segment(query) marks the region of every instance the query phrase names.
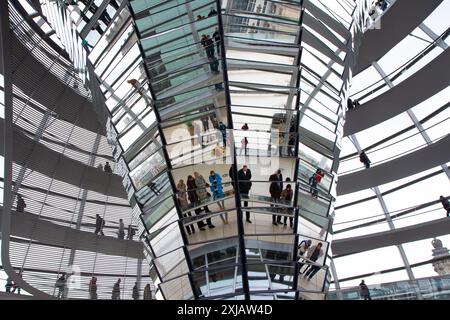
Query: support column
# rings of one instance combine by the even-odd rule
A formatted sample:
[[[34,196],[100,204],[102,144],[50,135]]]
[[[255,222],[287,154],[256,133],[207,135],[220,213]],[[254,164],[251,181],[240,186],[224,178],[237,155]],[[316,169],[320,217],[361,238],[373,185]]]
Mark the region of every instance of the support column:
[[[420,29],[426,34],[434,41],[436,41],[437,45],[443,49],[444,50],[446,50],[448,48],[448,44],[447,46],[446,42],[439,38],[439,36],[430,29],[425,23],[421,23],[419,26]]]
[[[334,259],[330,258],[330,270],[333,276],[335,287],[335,289],[337,293],[338,300],[344,300],[342,294],[340,285],[339,280],[336,269],[334,263]]]

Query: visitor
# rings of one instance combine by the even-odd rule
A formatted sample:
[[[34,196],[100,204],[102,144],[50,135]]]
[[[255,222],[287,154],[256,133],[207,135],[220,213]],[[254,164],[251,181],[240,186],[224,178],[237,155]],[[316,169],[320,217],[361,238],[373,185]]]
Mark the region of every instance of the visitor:
[[[15,281],[13,284],[13,289],[11,293],[15,293],[16,289],[18,292],[16,293],[20,294],[21,293],[21,289]],[[22,278],[22,270],[20,270],[18,274],[18,277],[21,278]]]
[[[290,184],[288,184],[281,194],[281,199],[283,199],[285,201],[289,201],[289,204],[292,200],[293,196],[293,192],[292,188]],[[290,227],[293,228],[293,216],[289,216],[290,223]],[[284,216],[284,226],[288,225],[287,224],[287,216]],[[285,214],[288,214],[289,208],[285,208]]]
[[[57,280],[55,286],[58,290],[57,298],[60,298],[64,299],[65,297],[65,293],[67,281],[67,276],[64,272]]]
[[[112,170],[110,165],[109,162],[106,162],[105,166],[104,167],[104,172],[108,173],[112,173]]]
[[[205,132],[209,131],[209,119],[208,115],[204,115],[206,116],[201,117],[201,121],[203,126],[203,132]]]
[[[309,240],[303,240],[299,243],[298,248],[298,253],[300,257],[304,255],[308,250],[311,246],[312,245],[312,241],[308,239]]]
[[[177,189],[177,196],[178,202],[182,211],[184,211],[188,208],[189,204],[188,205],[187,197],[186,186],[183,179],[180,179],[176,187]],[[186,226],[186,230],[189,235],[195,233],[195,229],[193,224],[191,224]],[[183,213],[183,217],[192,217],[191,212],[187,212]]]
[[[210,196],[206,190],[206,187],[210,186],[206,183],[206,182],[203,176],[197,172],[194,172],[195,182],[195,183],[197,187],[196,191],[199,201],[203,202],[209,198]],[[207,218],[206,221],[209,228],[215,228],[211,221],[211,218]],[[206,213],[207,213],[211,212],[206,204],[203,208],[205,212]]]
[[[248,141],[247,137],[244,137],[241,141],[241,149],[240,153],[241,155],[243,150],[244,151],[244,155],[247,156],[247,151]]]
[[[295,134],[291,133],[289,134],[288,147],[288,156],[295,156],[294,151],[295,153]]]
[[[129,224],[127,230],[127,239],[129,240],[133,240],[133,238],[136,233],[135,227],[134,229],[131,224]]]
[[[215,58],[214,53],[214,45],[212,39],[208,36],[210,35],[203,34],[201,40],[201,44],[205,50],[206,54],[208,58],[213,59]]]
[[[187,188],[188,198],[191,203],[192,204],[197,205],[199,201],[199,200],[198,196],[196,192],[197,186],[194,177],[190,174],[187,179]],[[204,228],[205,224],[204,221],[201,220],[197,222],[197,223],[199,230],[203,231],[206,229]],[[199,208],[198,208],[194,210],[195,214],[198,215],[203,211]]]
[[[318,185],[321,181],[321,180],[325,175],[325,174],[321,169],[317,169],[315,175],[316,173],[316,178]]]
[[[81,43],[81,45],[89,52],[90,50],[88,49],[92,49],[95,47],[90,44],[89,43],[87,40],[83,39]]]
[[[450,217],[450,201],[448,199],[441,195],[440,198],[440,200],[443,206],[446,211],[446,217]]]
[[[352,100],[353,99],[348,98],[347,103],[347,110],[352,110],[354,108],[354,104]]]
[[[363,279],[359,285],[359,287],[360,295],[363,300],[371,300],[370,293],[370,292],[367,286],[364,281]]]
[[[194,133],[194,145],[198,145],[204,147],[203,142],[202,131],[199,123],[197,122],[199,121],[193,121]]]
[[[139,298],[139,291],[138,284],[136,281],[135,284],[132,290],[132,296],[133,300],[138,300]]]
[[[386,0],[378,0],[376,5],[384,12],[387,8],[388,4]]]
[[[11,278],[8,277],[6,281],[5,288],[5,292],[7,293],[11,293],[11,288],[13,287],[13,283]]]
[[[242,149],[246,150],[245,151],[245,155],[247,155],[247,149],[248,141],[247,137],[244,137],[241,142],[242,147],[241,152],[242,155]],[[248,131],[249,129],[249,127],[247,123],[244,123],[244,124],[241,128],[242,131]]]
[[[119,224],[118,235],[118,239],[124,239],[125,235],[125,231],[124,226],[123,219],[119,219]]]
[[[146,104],[149,105],[152,103],[150,98],[147,96],[144,88],[140,82],[138,80],[134,79],[131,79],[127,80],[127,83],[131,84],[137,91],[141,97],[145,100]]]
[[[318,196],[317,181],[317,176],[315,173],[309,178],[309,182],[308,180],[310,187],[310,192],[313,197],[317,197]]]
[[[26,204],[24,200],[20,194],[18,194],[17,197],[17,199],[16,212],[20,212],[22,213],[24,212],[24,208],[26,208]]]
[[[221,43],[221,36],[217,26],[215,29],[215,31],[212,35],[212,36],[214,39],[216,44],[216,48],[218,57],[220,57],[220,55],[221,49],[220,51]]]
[[[359,155],[360,162],[364,163],[364,164],[366,168],[367,169],[371,168],[370,167],[371,162],[366,154],[364,150],[363,149]]]
[[[217,12],[214,7],[210,7],[210,12],[208,13],[208,17],[210,17],[218,14],[217,13]]]
[[[282,176],[281,171],[279,168],[276,172],[269,177],[269,181],[271,181],[269,190],[270,192],[271,197],[271,201],[274,203],[279,203],[279,202],[283,188],[283,180]],[[278,223],[281,223],[281,216],[278,216],[274,214],[272,216],[272,224],[274,225],[278,225]],[[274,210],[278,212],[278,208],[275,204],[271,204],[270,206],[275,208]]]
[[[213,58],[215,58],[214,49],[214,43],[212,39],[208,34],[205,41],[206,47],[207,52],[209,52],[208,57]]]
[[[252,184],[251,180],[252,176],[251,171],[246,164],[238,172],[238,183],[240,194],[244,196],[244,207],[248,207],[248,197]],[[250,213],[248,210],[246,213],[246,221],[249,223],[253,223],[250,219]]]
[[[209,178],[210,184],[210,189],[213,195],[213,199],[216,200],[220,198],[224,197],[222,182],[222,179],[220,175],[211,169]],[[221,210],[224,210],[224,200],[220,201],[217,202],[217,203]]]
[[[229,176],[231,180],[231,185],[232,183],[233,190],[237,190],[235,188],[234,177],[233,170],[235,166],[234,164],[230,166],[229,172]]]
[[[321,169],[317,169],[316,171],[310,179],[309,182],[311,186],[310,191],[313,197],[318,198],[319,188],[318,190],[318,185],[321,181],[325,174],[324,173]]]
[[[143,300],[152,300],[152,293],[151,291],[150,284],[147,284],[144,289]]]
[[[94,233],[96,234],[100,233],[103,237],[104,234],[103,231],[103,226],[104,228],[105,223],[104,219],[98,214],[96,214],[96,222],[95,226],[96,228]]]
[[[227,133],[227,128],[223,122],[221,120],[219,123],[218,130],[221,132],[223,144],[224,149],[226,147]]]
[[[218,121],[216,115],[216,114],[217,113],[214,112],[210,113],[209,117],[212,124],[213,124],[213,128],[216,129],[218,128]],[[214,107],[211,108],[214,109]]]
[[[115,283],[113,287],[112,292],[111,298],[114,300],[119,300],[120,298],[120,287],[121,279],[119,278],[116,283]]]
[[[97,295],[97,279],[96,277],[92,277],[89,284],[89,298],[92,300],[97,300],[98,296]]]
[[[322,243],[320,242],[315,246],[310,247],[308,251],[307,258],[312,261],[315,262],[324,254],[322,248]],[[314,265],[311,264],[306,272],[305,270],[305,272],[304,276],[308,281],[320,270],[320,266]]]
[[[219,70],[219,60],[215,57],[214,56],[212,57],[208,56],[209,66],[210,64],[210,69],[213,74],[217,74],[220,73]]]
[[[302,240],[298,246],[299,256],[299,258],[303,257],[304,255],[312,245],[312,241],[310,240]],[[305,263],[306,262],[299,262],[299,272],[301,275],[301,269]]]

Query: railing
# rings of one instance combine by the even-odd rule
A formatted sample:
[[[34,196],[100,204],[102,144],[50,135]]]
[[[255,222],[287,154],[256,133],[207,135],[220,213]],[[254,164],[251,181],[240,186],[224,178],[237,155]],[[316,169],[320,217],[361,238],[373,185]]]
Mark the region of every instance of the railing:
[[[441,135],[434,139],[430,141],[432,143],[424,143],[410,147],[406,143],[401,145],[401,143],[420,134],[422,132],[417,132],[412,135],[398,141],[389,144],[372,151],[366,153],[371,161],[371,168],[382,164],[387,163],[396,159],[418,151],[440,141],[448,136],[448,134]],[[340,176],[353,173],[364,170],[365,166],[359,161],[359,156],[355,156],[340,162],[344,164],[339,172]],[[388,157],[385,157],[387,151],[380,151],[392,146],[395,150],[394,154]],[[380,159],[375,160],[377,161],[372,161],[371,153],[373,156],[374,154],[384,156]],[[438,125],[449,119],[447,118],[437,123],[430,127],[430,128]],[[352,161],[351,165],[347,162]],[[350,167],[353,169],[346,169]]]
[[[425,300],[446,300],[450,299],[450,275],[446,275],[444,276],[432,277],[417,279],[414,281],[401,281],[367,286],[372,300],[416,300],[421,298]],[[327,300],[362,300],[359,287],[353,287],[344,289],[332,291],[327,294]],[[418,292],[422,296],[418,298]]]
[[[392,82],[417,63],[431,51],[441,41],[446,39],[450,34],[450,27],[443,32],[432,42],[426,47],[413,57],[388,74],[382,78],[360,90],[352,94],[351,97],[352,98],[359,101],[370,98],[374,98],[373,94],[387,86],[386,79]]]

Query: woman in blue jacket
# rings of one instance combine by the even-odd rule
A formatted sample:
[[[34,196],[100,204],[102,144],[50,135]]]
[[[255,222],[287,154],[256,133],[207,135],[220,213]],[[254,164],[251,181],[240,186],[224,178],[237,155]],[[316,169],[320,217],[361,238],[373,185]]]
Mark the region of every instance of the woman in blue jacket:
[[[222,179],[220,175],[221,174],[215,173],[216,172],[212,170],[211,169],[209,178],[210,184],[210,189],[213,195],[213,199],[218,199],[224,196],[222,184]],[[224,204],[224,200],[216,202],[221,210],[224,210],[225,208]]]

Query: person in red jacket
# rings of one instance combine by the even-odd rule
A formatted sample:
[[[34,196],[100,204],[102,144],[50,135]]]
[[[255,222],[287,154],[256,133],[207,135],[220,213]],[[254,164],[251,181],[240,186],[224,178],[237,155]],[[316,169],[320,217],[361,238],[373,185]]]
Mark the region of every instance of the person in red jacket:
[[[317,169],[315,175],[316,173],[316,177],[317,183],[320,183],[322,178],[323,178],[325,174],[324,173],[321,169]]]
[[[309,183],[311,187],[310,186],[310,191],[313,197],[318,197],[318,185],[321,181],[325,174],[324,173],[321,169],[317,169],[316,171],[310,179]]]

